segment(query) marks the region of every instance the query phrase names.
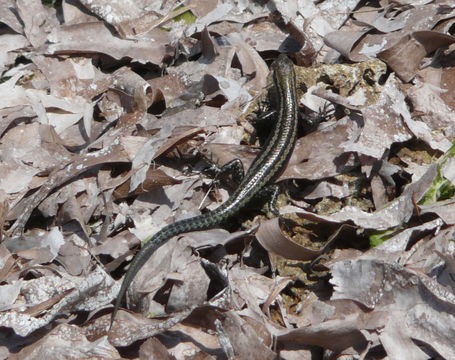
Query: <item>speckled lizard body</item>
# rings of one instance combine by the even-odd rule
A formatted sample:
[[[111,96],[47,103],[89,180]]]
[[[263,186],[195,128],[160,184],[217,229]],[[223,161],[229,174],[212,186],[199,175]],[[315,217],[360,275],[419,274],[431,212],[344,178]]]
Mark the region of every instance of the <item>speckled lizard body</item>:
[[[216,227],[235,215],[254,197],[263,190],[277,178],[285,167],[295,145],[297,134],[298,111],[296,98],[294,65],[288,57],[281,54],[271,67],[273,83],[275,89],[277,113],[276,121],[268,141],[260,155],[255,160],[241,181],[238,187],[233,193],[228,200],[213,211],[187,219],[181,220],[166,226],[159,231],[148,240],[133,259],[122,283],[111,318],[111,327],[124,296],[130,284],[138,272],[154,252],[174,236],[192,231],[204,230]]]

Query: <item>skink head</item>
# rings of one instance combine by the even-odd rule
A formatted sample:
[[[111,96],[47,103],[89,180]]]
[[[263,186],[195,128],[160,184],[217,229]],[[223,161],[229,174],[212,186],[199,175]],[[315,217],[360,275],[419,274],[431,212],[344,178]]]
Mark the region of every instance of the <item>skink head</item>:
[[[272,63],[271,68],[272,69],[275,80],[280,81],[281,81],[294,77],[294,65],[292,61],[284,54],[282,54]]]

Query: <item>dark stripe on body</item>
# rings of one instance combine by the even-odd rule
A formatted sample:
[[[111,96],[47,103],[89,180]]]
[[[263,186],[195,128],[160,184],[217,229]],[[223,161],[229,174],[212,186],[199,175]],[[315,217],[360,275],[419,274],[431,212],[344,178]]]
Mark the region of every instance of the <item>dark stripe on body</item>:
[[[144,245],[133,259],[122,283],[111,317],[111,327],[123,298],[130,284],[140,269],[155,251],[171,238],[180,234],[192,231],[204,230],[216,227],[234,215],[242,208],[262,189],[278,177],[284,168],[292,152],[296,141],[297,129],[297,119],[298,115],[295,88],[295,76],[293,64],[287,56],[281,54],[271,67],[273,74],[273,84],[278,94],[278,117],[270,139],[262,153],[255,160],[236,190],[227,201],[211,212],[191,218],[178,221],[163,228],[154,235]]]

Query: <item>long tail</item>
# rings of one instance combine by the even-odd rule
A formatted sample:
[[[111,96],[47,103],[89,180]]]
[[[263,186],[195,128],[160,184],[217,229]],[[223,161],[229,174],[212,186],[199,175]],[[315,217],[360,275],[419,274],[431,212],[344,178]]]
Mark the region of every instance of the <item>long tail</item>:
[[[111,318],[110,327],[111,329],[116,315],[128,288],[130,284],[138,272],[154,252],[174,236],[192,231],[205,230],[214,227],[219,222],[218,215],[211,213],[198,216],[178,221],[163,228],[150,238],[134,257],[124,278],[119,292],[117,296]]]

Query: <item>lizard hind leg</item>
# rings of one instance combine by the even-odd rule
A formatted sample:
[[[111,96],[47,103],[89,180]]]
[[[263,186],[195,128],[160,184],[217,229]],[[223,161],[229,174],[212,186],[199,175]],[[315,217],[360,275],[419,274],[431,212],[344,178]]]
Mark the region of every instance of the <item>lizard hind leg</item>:
[[[240,184],[244,177],[244,169],[243,164],[240,159],[233,159],[221,167],[219,167],[215,164],[213,164],[203,171],[204,173],[212,177],[213,177],[214,182],[224,175],[228,175],[236,185]]]
[[[272,184],[267,186],[260,191],[252,200],[252,202],[260,202],[265,203],[266,200],[267,202],[269,214],[267,215],[270,217],[275,216],[279,216],[279,211],[277,207],[277,199],[280,192],[280,186],[276,184]]]

